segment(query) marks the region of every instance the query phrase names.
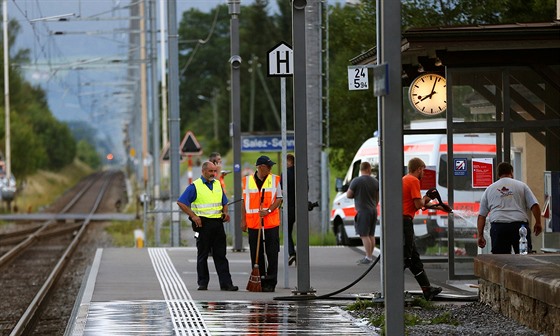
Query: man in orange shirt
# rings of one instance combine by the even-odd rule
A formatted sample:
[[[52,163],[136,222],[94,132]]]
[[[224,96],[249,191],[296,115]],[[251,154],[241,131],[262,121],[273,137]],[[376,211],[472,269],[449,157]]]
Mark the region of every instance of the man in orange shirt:
[[[403,222],[404,244],[404,264],[405,268],[409,268],[415,277],[418,283],[421,287],[426,300],[431,300],[442,291],[442,287],[437,287],[431,286],[416,248],[414,240],[414,231],[413,220],[417,211],[429,205],[430,197],[421,195],[420,182],[423,176],[426,165],[420,158],[411,158],[408,163],[408,174],[402,178],[403,192]]]

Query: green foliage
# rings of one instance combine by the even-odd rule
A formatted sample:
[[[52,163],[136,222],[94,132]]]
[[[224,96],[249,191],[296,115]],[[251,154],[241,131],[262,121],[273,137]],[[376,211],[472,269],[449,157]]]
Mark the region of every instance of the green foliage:
[[[357,311],[362,312],[362,315],[368,315],[368,320],[371,325],[381,329],[380,334],[385,336],[385,316],[382,310],[372,308],[382,308],[384,303],[379,303],[369,300],[358,299],[344,308],[349,311]],[[453,318],[449,312],[444,312],[430,320],[426,320],[421,317],[420,310],[416,310],[411,312],[405,312],[404,317],[404,325],[408,327],[419,325],[429,325],[444,324],[456,326],[460,325],[459,321]],[[431,302],[426,301],[422,298],[416,299],[416,297],[412,303],[413,307],[419,307],[423,310],[432,310],[441,309],[441,307],[437,307]]]
[[[230,120],[229,105],[229,94],[227,90],[227,80],[229,72],[229,18],[227,5],[218,5],[209,13],[204,13],[196,9],[191,9],[185,12],[179,26],[178,31],[181,38],[179,45],[180,91],[189,93],[180,96],[181,118],[181,135],[188,130],[193,131],[205,151],[209,150],[208,142],[203,140],[213,138],[213,127],[212,100],[216,99],[218,115],[220,139],[225,142],[210,151],[215,150],[225,152],[226,144],[229,144],[228,125]],[[199,95],[205,98],[200,100]]]
[[[416,28],[440,26],[449,26],[483,24],[515,23],[524,22],[542,22],[553,21],[555,17],[555,0],[472,0],[468,1],[462,0],[445,0],[441,1],[425,0],[406,0],[402,2],[402,12],[403,28],[407,29],[412,27]]]
[[[420,296],[416,296],[418,297],[414,297],[412,302],[411,305],[413,306],[423,308],[421,309],[431,310],[435,309],[433,302],[429,301],[427,301],[424,297]]]
[[[385,315],[373,315],[369,320],[370,324],[374,326],[379,328],[383,328],[382,335],[384,335],[385,323]]]
[[[430,324],[444,324],[457,326],[460,325],[459,321],[458,321],[451,316],[449,312],[442,313],[444,314],[439,315],[430,321]]]
[[[101,165],[101,159],[95,148],[89,143],[85,140],[80,140],[77,145],[77,156],[79,160],[85,163],[91,167],[95,169],[99,168]]]
[[[309,245],[312,246],[336,246],[336,237],[332,234],[326,233],[328,234],[324,235],[321,233],[310,233],[309,240]]]
[[[226,5],[218,5],[208,14],[195,9],[184,12],[179,27],[179,34],[182,38],[179,44],[180,52],[179,66],[181,92],[190,92],[181,96],[181,133],[191,130],[195,133],[205,152],[217,151],[226,152],[230,148],[229,125],[231,119],[229,86],[230,74],[230,16]],[[282,15],[268,16],[268,1],[256,1],[252,6],[241,6],[241,14],[239,20],[239,51],[242,59],[241,70],[241,131],[246,132],[250,130],[276,132],[280,131],[279,115],[275,117],[271,111],[280,106],[280,87],[278,79],[266,78],[266,59],[268,50],[276,43],[283,40],[290,44],[291,36],[291,7]],[[218,142],[214,141],[214,128],[213,103],[217,103]],[[291,106],[291,93],[287,92],[287,106]],[[293,124],[291,114],[288,110],[288,125]],[[286,9],[285,3],[282,8]]]
[[[35,173],[39,169],[45,166],[47,159],[47,154],[46,150],[33,130],[32,125],[22,120],[18,113],[14,113],[11,117],[11,154],[12,158],[11,162],[14,175],[18,180],[23,179]],[[1,132],[4,141],[4,127],[2,126]],[[5,112],[2,111],[2,118]],[[5,145],[2,141],[3,149]]]
[[[505,10],[503,14],[503,18],[502,22],[508,22],[512,23],[517,22],[546,22],[555,20],[556,7],[557,3],[555,0],[510,0],[504,6]]]
[[[179,27],[180,45],[181,92],[189,92],[181,96],[181,132],[193,130],[206,152],[214,151],[225,152],[230,148],[229,125],[231,119],[229,86],[230,74],[229,60],[230,54],[229,24],[231,19],[226,5],[217,5],[209,14],[192,9],[184,13]],[[347,67],[352,59],[376,46],[376,2],[363,0],[359,5],[348,6],[337,3],[329,8],[329,33],[322,36],[328,37],[328,49],[329,71],[329,139],[323,139],[324,143],[329,143],[329,159],[334,169],[345,170],[360,145],[377,130],[377,102],[370,90],[360,91],[348,91]],[[265,77],[267,52],[276,42],[284,41],[291,44],[291,2],[277,0],[278,12],[271,15],[268,11],[270,1],[255,0],[250,6],[241,6],[239,18],[239,51],[243,61],[241,67],[241,132],[257,131],[278,132],[280,128],[275,108],[280,106],[280,92],[279,81],[272,78],[259,79],[261,74]],[[441,1],[425,0],[406,0],[402,2],[403,29],[424,27],[538,21],[551,21],[554,17],[555,0],[445,0]],[[212,98],[218,102],[218,141],[214,140]],[[291,84],[288,80],[287,95],[287,106],[292,106]],[[293,117],[288,108],[287,125],[293,125]],[[199,94],[207,99],[198,99]]]
[[[330,90],[329,95],[331,107],[330,120],[330,147],[329,160],[334,168],[340,170],[346,169],[360,145],[367,139],[372,136],[377,127],[377,107],[376,100],[370,90],[356,91],[348,91],[347,76],[342,74],[346,74],[349,60],[373,47],[375,43],[375,11],[370,6],[341,6],[337,4],[330,11],[329,55],[330,65]]]
[[[371,300],[366,300],[358,298],[355,302],[345,307],[346,310],[357,311],[367,310],[368,308],[381,307],[383,306],[383,303],[378,303]]]
[[[9,69],[10,103],[10,135],[12,172],[18,180],[23,180],[41,169],[58,170],[72,163],[76,154],[76,143],[68,127],[63,123],[54,118],[48,106],[45,92],[41,88],[32,86],[24,78],[17,67],[13,66]],[[28,59],[29,51],[24,49],[11,54],[11,61],[15,64],[24,62]],[[19,24],[15,21],[10,21],[9,33],[9,44],[13,45],[20,28]],[[1,123],[0,129],[1,145],[5,148],[6,128],[5,123]],[[0,99],[1,106],[5,106],[5,98],[3,95]],[[5,117],[5,110],[1,109],[1,116],[3,121]],[[1,68],[0,75],[4,77],[4,67]],[[1,82],[0,86],[3,91],[5,82]]]

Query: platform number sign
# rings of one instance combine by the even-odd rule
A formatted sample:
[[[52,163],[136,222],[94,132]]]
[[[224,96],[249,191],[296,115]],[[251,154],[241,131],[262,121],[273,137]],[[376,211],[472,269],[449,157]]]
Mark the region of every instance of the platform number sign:
[[[368,75],[368,68],[359,66],[349,66],[348,69],[348,78],[349,90],[366,90],[369,88]]]

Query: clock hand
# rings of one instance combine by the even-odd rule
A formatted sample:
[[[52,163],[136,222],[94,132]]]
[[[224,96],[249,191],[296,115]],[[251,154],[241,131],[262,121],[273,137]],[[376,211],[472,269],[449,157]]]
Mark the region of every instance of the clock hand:
[[[435,94],[437,92],[433,91],[430,93],[430,94],[420,99],[420,101],[424,101],[424,100],[432,97],[434,93]]]
[[[434,82],[431,92],[430,97],[435,93],[435,87],[437,83],[438,79],[436,78],[435,77]]]
[[[425,101],[423,100],[430,98],[430,100],[432,96],[436,93],[435,91],[435,87],[437,83],[437,77],[434,81],[433,87],[432,88],[431,93],[424,97],[419,100],[421,101]]]

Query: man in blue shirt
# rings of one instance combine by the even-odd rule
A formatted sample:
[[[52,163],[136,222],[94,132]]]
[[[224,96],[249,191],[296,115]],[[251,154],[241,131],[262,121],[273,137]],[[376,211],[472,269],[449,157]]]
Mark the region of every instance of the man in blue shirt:
[[[215,178],[218,168],[211,162],[207,161],[202,164],[202,176],[187,187],[177,202],[182,211],[188,214],[193,226],[193,230],[199,233],[197,244],[197,260],[198,290],[207,290],[209,279],[209,272],[207,260],[211,250],[221,290],[230,291],[237,291],[238,287],[233,285],[229,268],[229,263],[226,257],[226,236],[223,223],[229,221],[227,198],[219,182]]]

